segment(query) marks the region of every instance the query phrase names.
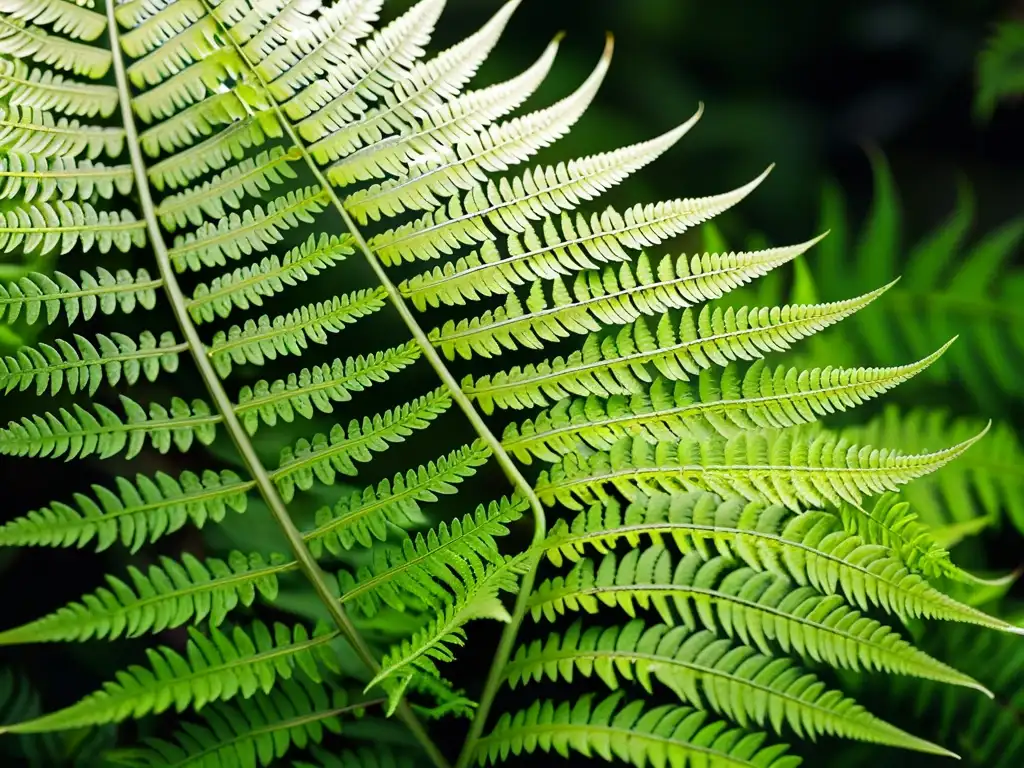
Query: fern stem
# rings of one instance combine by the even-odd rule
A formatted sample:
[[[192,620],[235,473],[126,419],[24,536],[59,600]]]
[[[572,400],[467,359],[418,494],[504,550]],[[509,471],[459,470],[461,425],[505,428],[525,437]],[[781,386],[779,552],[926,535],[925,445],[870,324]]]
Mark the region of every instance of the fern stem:
[[[487,444],[509,482],[527,499],[533,516],[534,526],[531,550],[546,537],[546,517],[536,493],[454,378],[409,308],[401,293],[389,277],[334,189],[310,154],[275,98],[271,100],[278,120],[294,147],[298,149],[311,172],[326,193],[391,302],[422,351],[424,356],[481,439]],[[472,725],[457,766],[465,766],[485,723],[494,698],[503,680],[503,669],[511,653],[519,628],[526,614],[528,598],[535,581],[535,568],[540,556],[531,555],[529,569],[523,577],[511,620],[504,628]],[[266,81],[231,34],[218,19],[219,25],[263,90],[269,94]],[[212,13],[208,0],[202,0],[207,12]]]
[[[302,535],[292,520],[273,482],[257,456],[252,443],[234,411],[234,407],[213,367],[207,352],[188,311],[185,297],[178,283],[155,211],[131,107],[130,93],[120,43],[113,2],[108,0],[106,7],[109,39],[127,145],[140,202],[151,244],[170,304],[209,393],[224,419],[225,425],[239,453],[272,514],[287,539],[300,568],[335,623],[372,674],[379,672],[380,665],[330,588],[323,572],[304,544]],[[416,715],[404,701],[398,710],[398,715],[422,744],[437,768],[448,768],[448,763],[433,744]]]

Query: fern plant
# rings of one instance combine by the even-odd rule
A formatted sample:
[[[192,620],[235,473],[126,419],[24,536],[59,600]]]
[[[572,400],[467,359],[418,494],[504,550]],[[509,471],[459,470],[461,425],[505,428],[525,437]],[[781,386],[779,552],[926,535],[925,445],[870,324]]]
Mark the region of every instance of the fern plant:
[[[927,619],[962,623],[976,633],[1018,631],[939,588],[980,581],[956,566],[907,505],[885,495],[961,456],[985,433],[920,450],[855,442],[818,421],[885,393],[939,360],[942,344],[917,361],[884,368],[770,368],[759,362],[883,299],[888,280],[843,300],[735,309],[711,302],[803,254],[818,241],[753,251],[656,255],[649,252],[743,200],[766,176],[722,194],[586,212],[589,203],[672,148],[701,117],[633,146],[553,164],[522,165],[566,133],[594,99],[612,57],[610,38],[591,75],[561,101],[516,115],[554,66],[560,35],[521,76],[466,91],[518,4],[507,3],[472,36],[431,57],[425,52],[444,0],[422,0],[390,22],[379,21],[380,0],[131,0],[94,7],[61,0],[0,0],[0,48],[19,87],[3,92],[4,214],[0,245],[8,253],[62,255],[62,271],[24,275],[0,293],[3,317],[53,328],[53,338],[3,359],[1,385],[39,404],[0,432],[3,456],[119,461],[180,451],[197,462],[177,475],[143,470],[67,494],[0,527],[4,547],[121,548],[154,556],[48,614],[0,633],[3,645],[130,639],[143,656],[82,700],[0,728],[7,736],[94,728],[174,712],[170,727],[110,755],[130,765],[404,765],[496,763],[537,751],[655,765],[796,766],[801,741],[827,735],[947,756],[947,749],[885,722],[835,686],[835,669],[903,675],[987,693],[987,686],[914,647],[897,625]],[[278,548],[202,560],[168,538],[186,528],[209,528],[264,512],[277,524]],[[503,623],[483,685],[460,693],[448,673],[487,635],[485,619]],[[613,689],[579,694],[514,693],[518,685],[581,676]],[[321,611],[312,621],[294,619],[281,594],[300,575]],[[497,468],[507,484],[476,505],[467,480]],[[588,618],[531,640],[530,624],[572,612]],[[458,715],[471,717],[462,745],[436,740]],[[372,474],[390,447],[402,443],[401,472]],[[365,405],[369,388],[402,398],[379,413]],[[306,524],[299,511],[309,499],[330,499]],[[152,384],[171,381],[172,398],[147,399]],[[316,301],[295,302],[298,284],[319,290]],[[417,363],[435,379],[415,392]],[[206,393],[188,391],[190,365]],[[436,443],[420,458],[421,433]],[[436,502],[454,494],[457,513]],[[108,318],[119,330],[90,330]]]

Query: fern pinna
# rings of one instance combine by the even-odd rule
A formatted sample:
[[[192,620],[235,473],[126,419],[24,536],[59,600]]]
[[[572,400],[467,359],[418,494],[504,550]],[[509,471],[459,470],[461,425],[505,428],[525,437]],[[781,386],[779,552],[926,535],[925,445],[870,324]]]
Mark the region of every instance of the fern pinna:
[[[467,90],[518,4],[509,1],[472,36],[431,57],[424,52],[445,2],[422,0],[390,22],[378,20],[383,0],[138,0],[94,5],[63,0],[1,0],[3,250],[62,257],[61,271],[30,273],[0,291],[3,319],[53,328],[52,338],[2,359],[2,387],[49,401],[0,430],[3,455],[66,460],[190,452],[197,466],[176,474],[145,470],[71,492],[0,527],[4,546],[118,548],[142,554],[179,530],[227,525],[236,514],[272,516],[280,532],[276,552],[233,551],[223,557],[165,554],[139,562],[55,612],[0,633],[3,645],[128,639],[145,645],[144,659],[76,703],[1,727],[5,737],[107,726],[172,711],[179,716],[134,747],[121,742],[109,757],[132,765],[460,765],[503,762],[537,751],[621,760],[636,766],[796,766],[802,740],[828,735],[946,755],[948,751],[881,720],[836,687],[828,667],[922,678],[986,694],[985,685],[918,649],[891,624],[926,619],[962,622],[976,632],[1016,630],[941,592],[933,579],[974,585],[892,492],[956,458],[982,435],[916,452],[857,443],[820,425],[819,418],[874,398],[923,370],[943,352],[891,368],[769,368],[762,360],[880,300],[888,286],[839,301],[730,309],[710,302],[806,252],[817,242],[745,252],[655,254],[664,243],[743,200],[766,176],[721,194],[585,212],[589,203],[676,145],[702,113],[650,141],[596,155],[517,169],[579,121],[608,71],[612,42],[577,89],[546,107],[522,108],[555,63],[560,36],[518,77]],[[505,623],[483,687],[461,693],[445,678],[480,618]],[[498,468],[508,485],[477,506],[446,513],[440,497],[464,493],[467,479]],[[294,620],[280,589],[296,573],[322,608],[322,621]],[[535,694],[521,707],[520,684],[596,677],[578,696]],[[423,432],[436,443],[428,456],[410,439],[397,473],[377,471],[386,450]],[[400,382],[402,399],[378,412],[359,403],[384,383]],[[436,740],[459,714],[472,717],[462,748]],[[571,611],[580,619],[530,639],[527,620],[557,621]],[[148,385],[180,380],[182,397],[147,399]],[[312,499],[328,500],[306,521],[296,512]],[[529,545],[506,536],[521,525],[533,526]],[[414,392],[418,362],[436,380]],[[311,303],[292,301],[300,285],[319,291]],[[193,369],[207,392],[184,396]],[[398,324],[401,339],[376,347]],[[174,322],[157,330],[163,307]]]

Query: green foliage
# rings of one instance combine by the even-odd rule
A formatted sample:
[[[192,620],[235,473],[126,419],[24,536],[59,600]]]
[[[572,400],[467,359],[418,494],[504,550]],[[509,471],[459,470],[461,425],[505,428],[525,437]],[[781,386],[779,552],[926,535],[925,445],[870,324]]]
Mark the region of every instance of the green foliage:
[[[78,597],[0,631],[5,651],[43,642],[57,665],[82,640],[115,652],[108,681],[97,691],[72,691],[49,712],[17,702],[3,738],[105,727],[119,739],[106,758],[131,766],[449,766],[541,751],[621,760],[634,765],[795,767],[813,739],[827,735],[948,756],[947,749],[884,720],[850,691],[860,680],[900,676],[982,697],[995,683],[928,654],[913,631],[922,618],[1013,638],[1020,630],[975,605],[981,593],[1006,587],[956,566],[933,523],[1020,512],[1020,482],[973,446],[987,425],[906,420],[851,428],[818,422],[924,378],[964,372],[963,347],[983,356],[1004,390],[1016,391],[992,328],[1018,305],[1015,281],[1001,281],[1000,307],[962,331],[938,312],[982,303],[1022,231],[1014,223],[971,255],[927,325],[944,336],[925,340],[901,296],[937,293],[963,219],[911,260],[904,284],[885,257],[865,262],[839,295],[818,299],[805,279],[800,296],[731,307],[728,296],[817,246],[834,267],[836,250],[820,238],[789,246],[654,252],[748,197],[768,175],[715,195],[593,210],[592,202],[673,148],[704,114],[633,146],[530,164],[584,117],[611,65],[611,38],[589,76],[552,104],[522,110],[554,67],[561,35],[518,77],[469,91],[519,3],[509,1],[475,32],[434,56],[426,52],[445,2],[424,0],[388,21],[381,0],[135,0],[94,7],[65,0],[0,0],[0,248],[31,267],[0,288],[0,317],[48,334],[0,360],[0,384],[19,412],[0,433],[0,455],[64,459],[105,476],[87,492],[57,484],[54,501],[0,526],[3,548],[90,547],[122,567],[99,587],[85,568]],[[837,360],[773,364],[766,359],[852,317],[872,368]],[[595,676],[617,692],[600,701],[582,689],[561,705],[526,694],[519,713],[504,712],[507,685]],[[861,252],[895,252],[890,194],[872,218]],[[515,644],[526,619],[554,619],[572,610],[597,617]],[[433,741],[460,715],[473,718],[463,746]],[[75,277],[46,267],[57,257],[76,258]],[[879,324],[872,304],[894,311],[897,321]],[[500,408],[506,421],[498,440],[489,417]],[[998,426],[998,450],[1019,449]],[[938,482],[927,477],[966,453]],[[528,481],[519,466],[544,464]]]
[[[978,57],[977,68],[978,87],[975,102],[975,114],[985,120],[991,117],[998,103],[1024,93],[1024,24],[1016,21],[1006,21],[997,25],[995,31]]]

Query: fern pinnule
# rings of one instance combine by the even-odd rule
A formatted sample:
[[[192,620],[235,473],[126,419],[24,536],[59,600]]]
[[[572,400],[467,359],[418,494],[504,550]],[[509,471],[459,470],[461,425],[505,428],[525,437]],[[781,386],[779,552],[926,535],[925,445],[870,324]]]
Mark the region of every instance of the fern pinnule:
[[[54,67],[93,79],[99,79],[105,76],[112,65],[112,53],[95,46],[81,43],[48,33],[40,27],[17,20],[3,14],[0,18],[0,54],[12,55],[16,58]]]
[[[94,117],[108,117],[116,110],[118,98],[117,90],[113,86],[82,82],[45,69],[30,68],[20,59],[0,59],[0,96],[13,106],[48,111],[57,111],[69,116]]]
[[[39,319],[51,326],[59,315],[70,325],[80,318],[87,321],[98,314],[109,315],[119,312],[129,313],[137,308],[152,309],[157,301],[156,291],[162,284],[160,280],[152,278],[146,269],[140,268],[133,274],[124,268],[112,272],[101,267],[93,273],[82,270],[77,281],[65,273],[56,271],[49,275],[33,271],[14,282],[0,286],[0,319],[10,324],[20,319],[31,325]]]
[[[134,181],[130,167],[124,166],[106,166],[86,159],[61,156],[39,157],[18,152],[7,152],[0,160],[0,181],[3,185],[0,195],[4,199],[19,199],[26,203],[62,200],[93,201],[97,198],[110,199],[116,192],[123,195],[130,194]]]

